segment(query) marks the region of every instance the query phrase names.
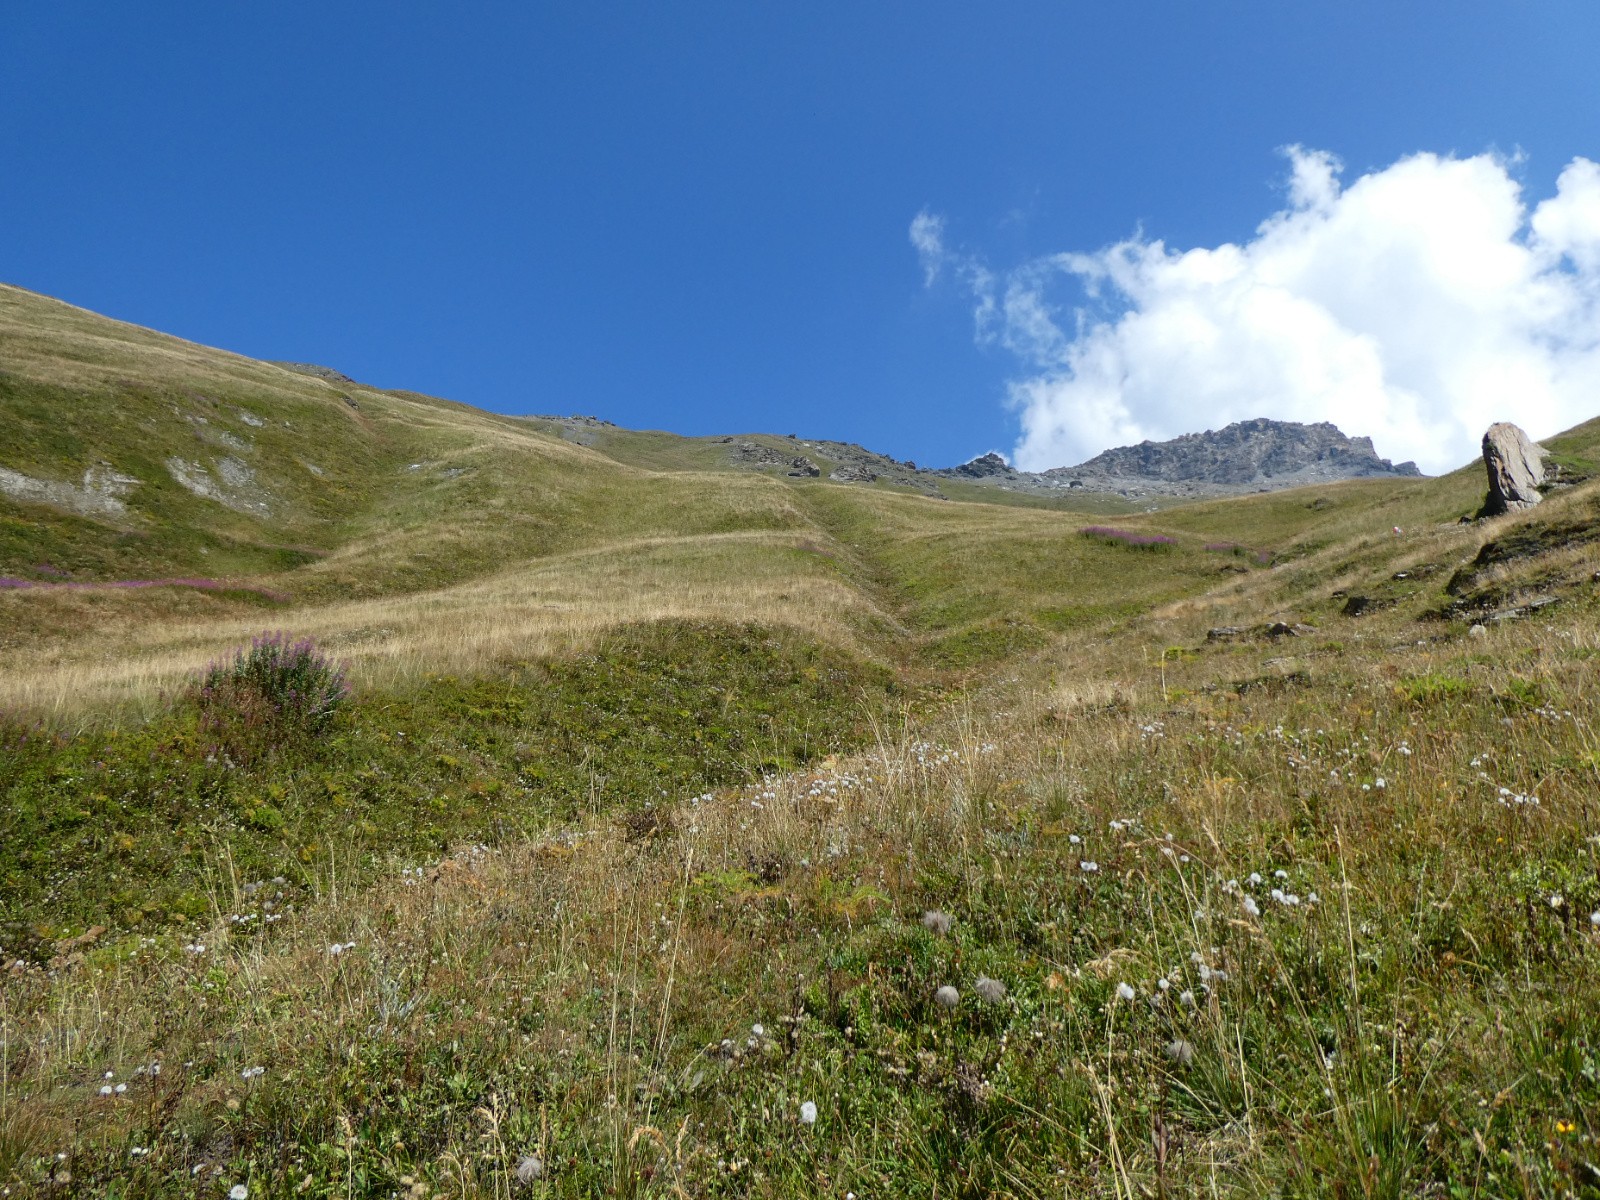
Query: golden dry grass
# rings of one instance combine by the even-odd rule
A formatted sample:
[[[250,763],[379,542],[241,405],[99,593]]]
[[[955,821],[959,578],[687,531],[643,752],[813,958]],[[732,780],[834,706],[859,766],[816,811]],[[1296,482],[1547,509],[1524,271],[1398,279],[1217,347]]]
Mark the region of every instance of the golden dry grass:
[[[216,658],[271,626],[313,638],[350,666],[354,682],[379,688],[433,673],[474,673],[504,662],[571,653],[618,626],[681,619],[767,624],[800,630],[819,639],[858,648],[861,623],[888,620],[862,592],[809,560],[800,540],[790,535],[746,532],[683,538],[654,538],[563,554],[467,584],[410,594],[208,619],[136,620],[123,627],[107,620],[100,629],[44,647],[15,648],[0,655],[0,706],[65,715],[120,702],[148,700],[177,687]],[[51,593],[22,591],[0,596],[0,603],[13,609],[49,601]]]

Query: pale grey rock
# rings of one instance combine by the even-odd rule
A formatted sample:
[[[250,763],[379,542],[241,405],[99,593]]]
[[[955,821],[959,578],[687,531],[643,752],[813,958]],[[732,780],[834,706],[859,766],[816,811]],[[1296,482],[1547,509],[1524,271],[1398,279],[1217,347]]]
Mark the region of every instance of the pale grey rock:
[[[1544,480],[1544,452],[1517,424],[1502,422],[1491,426],[1483,437],[1482,450],[1488,481],[1488,493],[1481,513],[1485,516],[1495,516],[1532,507],[1542,500],[1539,486]]]
[[[37,479],[10,469],[0,468],[0,493],[17,502],[46,504],[85,516],[115,518],[125,516],[128,508],[123,500],[140,482],[137,478],[119,474],[107,465],[99,464],[85,471],[81,486],[58,481]]]
[[[253,470],[241,460],[228,455],[217,463],[215,476],[204,464],[191,462],[174,456],[167,459],[165,465],[174,480],[195,495],[221,504],[235,511],[261,516],[270,515],[270,507],[256,484]]]

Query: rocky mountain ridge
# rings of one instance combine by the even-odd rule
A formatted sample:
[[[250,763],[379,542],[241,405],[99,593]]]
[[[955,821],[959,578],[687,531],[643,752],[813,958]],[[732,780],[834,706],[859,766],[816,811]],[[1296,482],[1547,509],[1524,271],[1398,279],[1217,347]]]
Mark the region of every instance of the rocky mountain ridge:
[[[788,435],[731,435],[699,440],[726,447],[721,460],[731,467],[858,483],[883,483],[940,496],[945,482],[975,485],[1027,495],[1096,494],[1132,499],[1163,497],[1208,497],[1267,491],[1358,478],[1421,476],[1414,462],[1393,463],[1378,456],[1369,437],[1349,437],[1330,423],[1307,424],[1261,418],[1164,441],[1112,448],[1083,463],[1036,472],[1018,471],[993,451],[953,467],[934,468],[882,454],[853,443]],[[599,447],[608,431],[626,432],[596,417],[532,417],[568,440]]]
[[[1233,423],[1220,430],[1186,434],[1164,442],[1149,442],[1110,449],[1077,466],[1052,469],[1043,475],[1099,490],[1144,487],[1157,491],[1191,488],[1205,489],[1195,494],[1220,494],[1233,491],[1261,491],[1354,478],[1421,476],[1415,462],[1394,463],[1377,455],[1370,437],[1349,437],[1330,422],[1307,424],[1260,418]]]

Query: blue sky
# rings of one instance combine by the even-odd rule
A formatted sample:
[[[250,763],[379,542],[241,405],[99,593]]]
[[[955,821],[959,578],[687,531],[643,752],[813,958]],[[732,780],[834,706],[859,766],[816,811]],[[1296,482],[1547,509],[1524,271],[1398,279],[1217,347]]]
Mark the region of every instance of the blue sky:
[[[1148,337],[1118,320],[1165,304],[1163,265],[1100,290],[1103,375],[1089,375],[1080,306],[1098,254],[1119,242],[1161,254],[1250,243],[1262,221],[1293,209],[1290,145],[1338,157],[1346,198],[1417,153],[1489,163],[1532,209],[1561,193],[1563,230],[1528,285],[1587,285],[1587,201],[1567,167],[1600,154],[1600,4],[1577,2],[1334,3],[774,3],[618,4],[60,3],[0,9],[0,278],[118,317],[254,356],[324,362],[377,385],[414,388],[506,412],[592,413],[629,426],[702,433],[761,430],[850,439],[920,463],[951,464],[995,447],[1040,467],[1135,433],[1163,436],[1241,415],[1336,416],[1398,459],[1439,438],[1441,463],[1457,450],[1433,409],[1472,408],[1433,373],[1405,376],[1413,346],[1381,347],[1379,381],[1320,383],[1231,369],[1254,354],[1301,365],[1248,333],[1190,403],[1173,394],[1172,373],[1213,367],[1155,362]],[[1005,294],[1024,287],[1068,344],[1047,347],[980,316],[982,272]],[[1296,294],[1364,345],[1360,296],[1335,303],[1326,271]],[[1545,366],[1557,392],[1590,369],[1579,348]],[[939,246],[919,255],[907,232],[920,213],[938,223]],[[1317,233],[1325,262],[1340,260],[1343,207]],[[1495,190],[1488,168],[1427,193],[1450,206],[1451,187]],[[1383,405],[1404,407],[1416,392],[1422,417],[1383,424]],[[1148,380],[1146,391],[1101,395],[1122,377]],[[1522,229],[1496,237],[1528,250],[1533,235]],[[1252,280],[1278,277],[1267,254]]]

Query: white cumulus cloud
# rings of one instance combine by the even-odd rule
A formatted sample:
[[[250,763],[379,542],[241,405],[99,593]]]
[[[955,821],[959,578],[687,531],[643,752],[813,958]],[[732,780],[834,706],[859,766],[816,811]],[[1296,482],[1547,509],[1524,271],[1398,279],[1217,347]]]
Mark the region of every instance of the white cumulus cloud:
[[[1461,159],[1423,153],[1341,184],[1342,165],[1329,153],[1292,147],[1286,206],[1263,221],[1248,242],[1181,250],[1139,235],[1096,252],[1052,254],[998,275],[973,256],[950,249],[942,218],[923,211],[910,230],[930,287],[946,267],[974,295],[977,338],[1010,349],[1026,366],[1009,390],[1023,424],[1013,461],[1033,470],[1079,462],[1110,446],[1163,438],[1254,417],[1333,422],[1349,434],[1371,436],[1381,454],[1437,473],[1469,461],[1486,426],[1513,419],[1539,438],[1600,414],[1600,165],[1578,157],[1561,173],[1554,193],[1530,208],[1504,160],[1488,154]]]

